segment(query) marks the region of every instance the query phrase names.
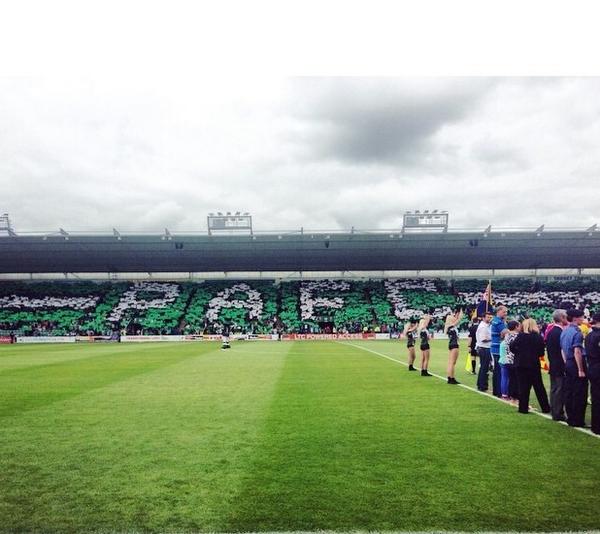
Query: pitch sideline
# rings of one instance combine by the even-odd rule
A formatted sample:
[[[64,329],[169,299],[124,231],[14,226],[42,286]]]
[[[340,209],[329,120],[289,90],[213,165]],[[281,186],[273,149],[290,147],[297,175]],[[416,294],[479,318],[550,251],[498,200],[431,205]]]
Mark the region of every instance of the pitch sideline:
[[[339,341],[335,341],[338,343],[366,351],[387,359],[398,364],[400,364],[406,367],[409,366],[405,362],[398,360],[387,355],[368,348],[353,344]],[[490,394],[461,383],[458,386],[486,397],[500,402],[504,405],[511,406],[501,399]],[[593,437],[596,438],[600,438],[600,435],[595,434],[588,429],[579,427],[571,427],[565,422],[558,422],[558,423]],[[529,411],[534,414],[549,420],[552,420],[551,416],[543,413],[535,409]],[[429,371],[431,375],[446,382],[446,378]]]

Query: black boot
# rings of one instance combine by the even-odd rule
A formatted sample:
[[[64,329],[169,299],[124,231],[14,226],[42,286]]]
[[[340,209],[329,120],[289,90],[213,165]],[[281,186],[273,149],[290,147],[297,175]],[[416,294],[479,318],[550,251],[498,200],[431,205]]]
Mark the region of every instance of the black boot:
[[[427,369],[422,369],[421,372],[421,376],[432,376],[428,371]]]
[[[456,385],[461,384],[453,377],[448,377],[447,379],[447,383]]]
[[[411,364],[409,364],[408,369],[410,371],[416,371],[416,368]]]

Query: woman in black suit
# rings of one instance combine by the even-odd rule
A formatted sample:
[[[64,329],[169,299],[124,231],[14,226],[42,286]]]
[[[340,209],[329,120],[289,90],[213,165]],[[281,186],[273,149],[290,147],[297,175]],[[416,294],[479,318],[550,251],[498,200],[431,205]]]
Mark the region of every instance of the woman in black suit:
[[[523,413],[528,413],[530,389],[533,388],[543,413],[550,413],[550,407],[546,390],[542,380],[540,362],[539,358],[544,355],[544,341],[535,320],[528,318],[523,321],[522,330],[510,344],[510,350],[515,356],[514,361],[519,387],[519,403],[518,412]]]

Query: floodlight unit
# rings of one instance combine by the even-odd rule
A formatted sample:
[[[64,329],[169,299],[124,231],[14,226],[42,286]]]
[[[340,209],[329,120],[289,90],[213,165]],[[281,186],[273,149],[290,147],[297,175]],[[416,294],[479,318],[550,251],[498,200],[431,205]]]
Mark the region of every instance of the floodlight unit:
[[[11,237],[16,237],[16,234],[12,228],[10,222],[9,213],[5,213],[0,216],[0,235],[5,234]]]
[[[209,213],[207,217],[207,223],[208,235],[211,236],[216,234],[221,235],[235,235],[246,234],[253,235],[252,220],[252,216],[247,212],[242,213],[237,210],[233,216],[231,212],[227,212],[225,215],[221,212],[217,212],[217,214]]]
[[[438,231],[447,232],[448,226],[449,215],[447,211],[440,211],[436,209],[431,211],[427,210],[421,211],[416,209],[414,212],[406,211],[403,216],[403,224],[402,233],[409,231],[414,231],[418,232],[423,231]]]

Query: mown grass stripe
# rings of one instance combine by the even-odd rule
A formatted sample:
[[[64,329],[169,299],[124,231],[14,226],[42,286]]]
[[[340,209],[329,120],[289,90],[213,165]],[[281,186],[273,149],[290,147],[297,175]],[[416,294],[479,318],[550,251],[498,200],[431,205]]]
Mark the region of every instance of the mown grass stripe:
[[[185,359],[195,357],[204,352],[213,351],[216,345],[204,345],[197,351],[182,351],[176,347],[163,347],[161,351],[138,347],[135,351],[127,350],[128,357],[124,357],[124,352],[117,347],[108,354],[93,354],[89,357],[31,366],[14,368],[0,373],[0,417],[15,416],[23,412],[41,407],[98,389],[119,381],[177,363]]]

